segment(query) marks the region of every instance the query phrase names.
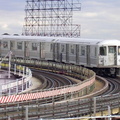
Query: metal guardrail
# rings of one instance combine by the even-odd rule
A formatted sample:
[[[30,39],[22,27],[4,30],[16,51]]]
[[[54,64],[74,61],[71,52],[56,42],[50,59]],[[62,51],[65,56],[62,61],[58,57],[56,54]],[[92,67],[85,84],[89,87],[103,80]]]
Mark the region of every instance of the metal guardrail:
[[[86,90],[86,94],[87,94],[93,90],[95,81],[95,73],[91,70],[87,70],[89,69],[80,66],[69,64],[59,63],[48,61],[44,61],[36,60],[28,59],[26,60],[14,60],[16,61],[12,60],[18,64],[22,64],[23,63],[24,65],[24,62],[26,66],[30,66],[38,68],[40,70],[46,70],[52,72],[58,73],[66,75],[71,76],[78,79],[82,80],[82,82],[77,83],[79,84],[69,85],[63,86],[55,88],[46,89],[42,90],[34,91],[32,92],[37,92],[52,91],[58,89],[62,89],[60,90],[67,88],[72,88],[70,89],[77,87],[80,89],[80,86],[84,87],[82,86],[86,83],[87,85],[85,87]],[[88,88],[86,88],[87,87],[88,85]],[[89,88],[91,87],[92,89]]]
[[[9,78],[2,78],[0,79],[5,79],[6,82],[4,83],[0,83],[0,95],[3,96],[9,95],[9,96],[13,94],[17,94],[22,91],[23,91],[31,86],[31,82],[30,80],[32,76],[32,74],[31,70],[27,67],[21,65],[11,64],[11,75],[12,73],[16,76],[19,76],[19,78],[17,78],[14,80],[13,80]],[[9,65],[10,64],[6,63],[2,62],[4,63],[0,63],[1,69],[2,70],[7,69]]]
[[[17,58],[17,60],[12,60],[14,63],[24,65],[24,63],[28,66],[34,66],[41,70],[45,70],[49,71],[63,74],[71,76],[79,79],[84,81],[78,83],[78,84],[73,85],[69,85],[56,88],[54,88],[43,90],[36,91],[30,92],[26,94],[10,96],[4,96],[0,98],[1,103],[1,107],[0,111],[5,108],[4,114],[2,117],[2,113],[1,111],[0,119],[6,119],[6,116],[10,118],[21,117],[21,119],[24,115],[22,114],[25,113],[26,107],[29,106],[31,103],[32,107],[31,109],[35,107],[34,104],[39,103],[39,105],[37,105],[37,110],[39,110],[41,111],[41,114],[45,114],[41,110],[46,110],[43,108],[47,105],[48,105],[50,109],[52,107],[52,111],[51,109],[50,111],[52,112],[51,117],[53,118],[55,114],[54,115],[56,109],[53,109],[54,105],[55,105],[54,102],[60,100],[58,99],[66,100],[71,98],[78,97],[85,95],[89,93],[94,89],[95,79],[95,73],[92,71],[82,67],[74,65],[58,63],[45,61],[39,61],[29,60],[23,61],[25,60],[20,60],[20,62]],[[36,112],[30,111],[29,115],[38,115],[39,117],[38,111]],[[48,96],[43,96],[48,92],[51,92],[51,95],[48,93]],[[16,109],[19,109],[20,113],[16,114]],[[57,91],[57,94],[52,94],[53,91]],[[40,91],[43,97],[40,98],[40,93]],[[10,102],[9,101],[13,98],[15,99]],[[49,103],[52,102],[53,104],[51,105],[47,103]],[[69,106],[67,102],[67,108],[69,111],[68,106]],[[31,99],[24,99],[26,98],[30,97],[29,98]],[[42,103],[46,104],[45,106],[43,105],[42,104]],[[34,96],[34,99],[32,99],[32,96]],[[35,96],[39,96],[39,97],[36,98]],[[24,106],[24,104],[27,105],[27,106]],[[63,105],[61,108],[65,106]],[[70,108],[71,110],[74,108]],[[5,101],[7,99],[7,104],[6,101]],[[47,113],[45,111],[46,115]],[[67,114],[70,115],[70,114],[71,113]],[[62,105],[61,102],[60,104]],[[63,109],[64,112],[64,107]],[[40,105],[40,109],[39,107]],[[58,112],[57,110],[56,112]],[[9,105],[8,103],[9,102]],[[42,106],[44,107],[41,107]]]
[[[113,110],[114,108],[118,108],[117,111],[120,112],[120,94],[115,94],[117,95],[112,95],[96,97],[93,98],[83,99],[72,100],[68,101],[54,102],[54,99],[52,103],[46,104],[41,104],[39,103],[43,101],[34,101],[34,104],[32,104],[28,103],[28,106],[25,102],[24,104],[18,103],[17,104],[13,103],[13,107],[12,104],[8,105],[10,104],[4,105],[6,106],[1,105],[0,112],[0,119],[3,120],[8,118],[8,116],[12,119],[21,119],[25,117],[25,115],[31,118],[42,118],[49,119],[68,118],[83,117],[81,116],[89,115],[89,117],[94,116],[98,117],[96,113],[99,112],[99,117],[100,115],[103,116],[111,115],[113,114]],[[108,112],[108,108],[109,106],[109,110]]]
[[[53,88],[41,90],[30,92],[28,94],[28,98],[27,96],[26,100],[30,100],[31,99],[32,101],[33,97],[35,99],[40,99],[49,97],[53,97],[55,94],[55,96],[68,94],[72,95],[77,93],[79,95],[77,96],[82,96],[87,94],[91,92],[93,90],[95,82],[95,73],[92,71],[82,67],[74,65],[58,63],[46,61],[37,61],[37,64],[35,64],[35,61],[33,60],[28,60],[26,64],[26,61],[25,64],[28,66],[33,65],[31,66],[35,65],[40,69],[54,72],[62,72],[63,74],[78,78],[82,80],[83,80],[83,82],[79,82],[78,84],[63,86],[55,88]],[[26,99],[22,97],[24,96],[22,95],[20,95],[19,98],[20,101],[24,101]],[[23,64],[19,61],[17,59],[16,64]],[[2,97],[1,100],[4,104],[6,102],[2,100]],[[47,93],[49,95],[46,95],[46,91]],[[36,97],[33,96],[37,95],[36,96]],[[49,90],[49,94],[48,92]],[[23,61],[22,62],[24,63]],[[34,64],[31,64],[32,63]]]

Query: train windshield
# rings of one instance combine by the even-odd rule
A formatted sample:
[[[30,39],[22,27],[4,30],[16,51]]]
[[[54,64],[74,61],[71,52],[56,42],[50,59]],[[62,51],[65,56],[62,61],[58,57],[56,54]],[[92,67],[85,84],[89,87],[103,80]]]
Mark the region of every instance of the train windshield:
[[[106,47],[104,46],[105,47],[100,47],[100,55],[104,55],[105,56],[107,52],[106,51]]]
[[[115,53],[115,47],[113,46],[109,46],[108,48],[108,52],[111,53]]]
[[[120,46],[118,46],[118,55],[120,55]]]

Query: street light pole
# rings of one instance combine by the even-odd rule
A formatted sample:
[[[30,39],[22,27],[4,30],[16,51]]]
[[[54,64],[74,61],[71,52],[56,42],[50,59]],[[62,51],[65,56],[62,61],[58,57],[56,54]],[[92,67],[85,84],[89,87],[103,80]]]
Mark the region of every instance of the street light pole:
[[[9,67],[8,78],[10,78],[10,74],[11,64],[11,56],[12,52],[10,50],[9,55]]]

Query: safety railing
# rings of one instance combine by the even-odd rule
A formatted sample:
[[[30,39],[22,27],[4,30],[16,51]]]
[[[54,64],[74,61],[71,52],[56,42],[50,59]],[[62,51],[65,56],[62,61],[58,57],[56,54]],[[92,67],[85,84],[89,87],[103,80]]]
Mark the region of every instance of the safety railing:
[[[117,114],[118,112],[118,116],[116,117],[120,117],[119,112],[120,114],[120,93],[116,93],[118,94],[104,96],[96,97],[85,99],[81,99],[81,98],[74,100],[67,101],[57,102],[54,101],[48,104],[39,104],[43,101],[40,102],[32,102],[30,105],[30,102],[27,106],[27,103],[16,103],[3,105],[2,103],[0,110],[0,120],[3,120],[3,118],[8,118],[8,116],[12,119],[18,119],[18,117],[23,118],[26,116],[28,117],[28,115],[31,119],[36,117],[37,118],[43,118],[47,119],[47,118],[51,119],[55,118],[54,119],[64,118],[62,119],[69,118],[80,117],[87,115],[90,117],[92,116],[97,117],[103,116],[107,116],[115,114],[115,110]],[[100,114],[97,115],[97,112],[98,113]],[[34,103],[34,105],[32,104],[33,103]],[[82,117],[84,118],[86,117]],[[78,118],[74,118],[76,119]],[[116,108],[118,109],[115,109]]]
[[[9,74],[6,69],[8,69],[9,65],[7,62],[2,62],[4,63],[0,63],[1,69],[1,70],[3,73],[0,74],[2,74],[0,79],[4,82],[2,83],[0,83],[0,96],[7,95],[17,94],[22,91],[23,91],[31,86],[31,83],[32,85],[30,78],[31,80],[32,74],[31,70],[27,67],[20,65],[15,64],[11,64],[10,74],[14,75],[13,76],[13,77],[8,78],[4,76],[4,71],[5,72],[7,73],[5,74]]]
[[[28,61],[20,60],[20,61],[18,60],[13,62],[16,62],[18,64],[24,64],[24,62],[26,66],[34,66],[39,68],[37,69],[50,71],[52,72],[61,73],[65,75],[71,76],[79,79],[83,81],[78,83],[78,84],[63,86],[54,88],[38,90],[36,91],[28,92],[26,96],[28,97],[24,97],[25,95],[23,94],[22,96],[20,93],[19,98],[17,101],[26,101],[36,99],[44,99],[49,97],[64,96],[62,95],[66,96],[68,93],[71,97],[72,96],[77,93],[78,94],[80,94],[77,96],[81,96],[86,95],[91,92],[94,88],[95,80],[95,73],[92,71],[87,69],[80,66],[79,66],[68,64],[59,63],[46,61],[34,60],[26,60]],[[14,99],[13,99],[8,102],[15,102],[15,99],[19,96],[14,96]],[[6,102],[2,97],[1,99],[2,103],[4,103]]]
[[[53,91],[57,89],[62,89],[60,90],[64,89],[65,90],[67,88],[73,89],[70,91],[72,92],[76,89],[77,91],[77,87],[80,91],[81,85],[83,88],[83,86],[85,87],[90,86],[88,87],[93,86],[94,89],[95,77],[95,72],[93,72],[93,71],[83,67],[75,65],[69,64],[60,63],[48,61],[35,60],[31,59],[23,60],[20,59],[16,61],[13,61],[19,64],[24,64],[24,62],[26,66],[31,66],[39,69],[40,70],[46,70],[52,72],[58,73],[70,76],[81,80],[78,84],[71,85],[67,85],[55,88],[45,89],[34,91],[31,92],[40,92],[49,91]],[[92,91],[93,90],[88,90],[85,88],[87,93]]]

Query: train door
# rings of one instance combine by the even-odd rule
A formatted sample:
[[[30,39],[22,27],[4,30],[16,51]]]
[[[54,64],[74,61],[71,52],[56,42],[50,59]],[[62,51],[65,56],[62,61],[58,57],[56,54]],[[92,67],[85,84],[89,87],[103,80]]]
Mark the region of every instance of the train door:
[[[86,48],[86,60],[87,66],[90,66],[90,45],[87,45]]]
[[[42,59],[44,60],[45,58],[45,51],[46,53],[45,48],[45,42],[41,42],[41,47],[40,45],[41,54],[40,52],[41,58]]]
[[[55,43],[53,43],[53,61],[55,61]]]
[[[10,41],[10,51],[14,50],[13,49],[13,41]]]
[[[53,43],[55,44],[54,48],[55,46],[54,51],[55,54],[54,55],[56,61],[59,61],[60,55],[60,51],[59,53],[60,49],[59,43]]]
[[[76,63],[79,64],[79,45],[76,45]]]
[[[39,57],[40,60],[41,58],[41,42],[39,42],[38,45]]]
[[[69,62],[69,44],[66,44],[66,62],[70,63]]]
[[[108,46],[108,65],[116,65],[117,63],[117,57],[116,50],[116,46]]]
[[[24,42],[24,57],[28,57],[27,58],[30,56],[29,43],[29,42],[28,41]]]

